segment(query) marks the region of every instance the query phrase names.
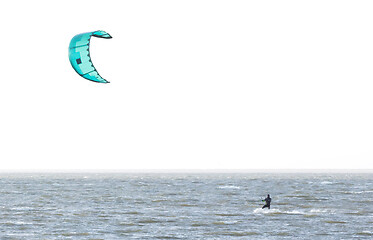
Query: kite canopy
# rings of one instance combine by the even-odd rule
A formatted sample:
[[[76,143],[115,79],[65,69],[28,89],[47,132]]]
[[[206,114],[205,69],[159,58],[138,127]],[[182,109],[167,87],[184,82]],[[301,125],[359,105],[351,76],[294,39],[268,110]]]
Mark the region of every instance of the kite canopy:
[[[101,77],[98,73],[95,67],[93,66],[90,55],[89,48],[91,36],[108,39],[113,38],[109,34],[104,31],[94,31],[92,32],[82,33],[75,36],[71,39],[69,47],[69,59],[72,66],[77,73],[84,78],[94,82],[105,83],[110,83]]]

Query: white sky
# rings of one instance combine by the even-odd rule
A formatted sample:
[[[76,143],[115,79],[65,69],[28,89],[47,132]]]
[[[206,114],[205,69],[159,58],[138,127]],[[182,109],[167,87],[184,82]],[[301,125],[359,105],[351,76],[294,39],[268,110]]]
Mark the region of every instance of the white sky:
[[[221,1],[217,0],[159,1],[81,1],[5,1],[0,3],[0,18],[2,33],[0,40],[1,85],[0,90],[0,169],[233,169],[346,168],[356,169],[373,168],[373,1],[331,1],[325,0],[295,1]],[[67,53],[69,41],[75,34],[102,29],[113,35],[113,39],[93,39],[91,43],[92,60],[99,73],[112,83],[98,84],[80,78],[70,66]]]

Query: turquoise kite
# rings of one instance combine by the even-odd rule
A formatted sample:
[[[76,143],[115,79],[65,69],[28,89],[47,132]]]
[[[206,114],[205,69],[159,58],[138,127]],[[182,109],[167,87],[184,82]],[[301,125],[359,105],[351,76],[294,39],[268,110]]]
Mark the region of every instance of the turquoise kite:
[[[96,31],[78,34],[71,39],[69,47],[69,59],[72,66],[77,73],[82,77],[91,81],[102,83],[110,83],[101,77],[92,63],[89,50],[90,40],[92,36],[102,38],[108,39],[113,38],[109,34],[104,31]]]

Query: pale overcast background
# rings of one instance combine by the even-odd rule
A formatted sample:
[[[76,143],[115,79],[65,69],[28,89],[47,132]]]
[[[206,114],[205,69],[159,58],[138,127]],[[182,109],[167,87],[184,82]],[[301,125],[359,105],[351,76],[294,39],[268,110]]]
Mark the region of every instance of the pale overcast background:
[[[0,18],[2,34],[0,41],[1,86],[0,91],[0,169],[246,169],[333,168],[362,169],[373,168],[373,1],[284,0],[230,1],[178,0],[142,1],[15,1],[0,2]],[[113,39],[91,39],[91,58],[100,75],[111,82],[105,85],[87,81],[76,74],[68,61],[68,44],[75,34],[103,29],[112,35]]]

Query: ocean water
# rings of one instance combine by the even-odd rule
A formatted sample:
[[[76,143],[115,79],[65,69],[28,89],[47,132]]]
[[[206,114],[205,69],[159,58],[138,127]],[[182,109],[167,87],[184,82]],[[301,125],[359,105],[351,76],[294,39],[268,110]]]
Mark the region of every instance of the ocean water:
[[[130,173],[58,173],[0,173],[0,240],[13,239],[147,239],[373,239],[373,174],[289,174],[249,173],[231,174],[155,173],[142,174]],[[262,201],[269,192],[272,198],[271,209],[261,210]]]

